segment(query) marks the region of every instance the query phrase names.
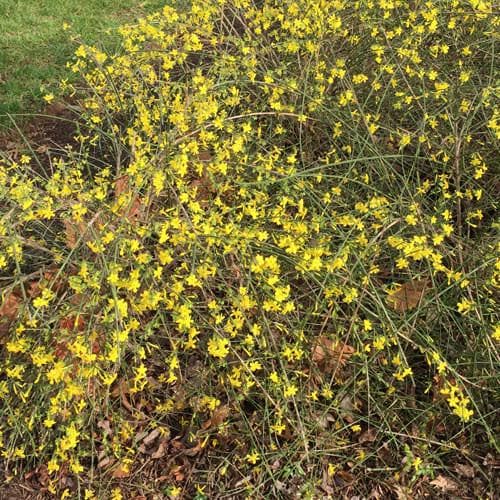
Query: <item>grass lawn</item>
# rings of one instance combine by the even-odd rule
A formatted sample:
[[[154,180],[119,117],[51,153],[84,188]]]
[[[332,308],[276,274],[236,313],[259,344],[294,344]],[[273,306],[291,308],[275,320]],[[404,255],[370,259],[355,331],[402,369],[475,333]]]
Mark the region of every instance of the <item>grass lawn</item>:
[[[77,34],[88,43],[96,43],[111,51],[119,41],[113,29],[165,4],[164,0],[0,0],[0,124],[9,120],[3,114],[31,113],[39,110],[42,104],[40,87],[44,86],[48,88],[61,79],[71,75],[66,66],[66,62],[71,56],[75,49],[74,35]]]

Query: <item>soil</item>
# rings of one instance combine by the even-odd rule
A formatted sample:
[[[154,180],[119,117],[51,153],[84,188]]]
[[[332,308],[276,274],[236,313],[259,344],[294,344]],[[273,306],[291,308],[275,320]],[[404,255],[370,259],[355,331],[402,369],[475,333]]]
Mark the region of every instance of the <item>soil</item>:
[[[41,114],[33,115],[33,118],[25,123],[18,124],[4,131],[0,131],[0,155],[5,156],[10,160],[17,161],[24,154],[31,155],[35,154],[42,165],[50,164],[51,156],[61,156],[69,148],[75,149],[79,146],[74,137],[77,130],[77,121],[78,115],[74,103],[64,102],[56,102],[47,106]]]

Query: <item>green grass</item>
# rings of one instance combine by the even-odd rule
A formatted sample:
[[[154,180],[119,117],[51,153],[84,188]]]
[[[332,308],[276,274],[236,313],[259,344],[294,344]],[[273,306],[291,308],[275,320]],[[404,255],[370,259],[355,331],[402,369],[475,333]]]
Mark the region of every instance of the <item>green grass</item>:
[[[63,78],[71,78],[71,73],[66,67],[66,62],[72,55],[75,49],[76,34],[87,43],[97,43],[112,52],[119,42],[114,30],[123,23],[131,22],[140,16],[165,4],[164,0],[0,0],[0,123],[5,122],[5,114],[20,114],[38,112],[43,106],[41,87],[49,89]],[[65,22],[71,27],[66,30],[62,27]]]

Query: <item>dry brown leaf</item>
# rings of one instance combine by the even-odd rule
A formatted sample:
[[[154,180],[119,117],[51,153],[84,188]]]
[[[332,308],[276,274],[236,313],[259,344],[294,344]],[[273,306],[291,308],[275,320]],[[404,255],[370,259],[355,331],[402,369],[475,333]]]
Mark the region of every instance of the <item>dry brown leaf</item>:
[[[452,492],[457,490],[459,485],[449,478],[445,476],[440,474],[434,480],[429,483],[434,486],[435,486],[445,492]]]
[[[3,317],[11,321],[16,319],[21,303],[21,299],[17,295],[13,293],[9,293],[4,299],[0,308],[0,319]]]
[[[123,394],[127,394],[130,392],[128,384],[126,380],[124,379],[120,379],[120,380],[116,382],[113,386],[113,388],[110,393],[111,397],[115,398],[122,395]]]
[[[29,283],[28,295],[32,298],[36,298],[40,295],[42,291],[41,286],[39,281],[33,281]]]
[[[144,204],[142,199],[135,195],[132,201],[123,214],[132,224],[138,221],[143,219],[144,213]]]
[[[86,224],[82,222],[78,223],[75,223],[65,219],[64,224],[65,228],[66,246],[70,249],[75,249],[77,245],[79,239],[81,235],[85,233],[86,228]]]
[[[403,284],[396,290],[388,294],[387,301],[388,305],[398,312],[403,312],[416,308],[429,289],[427,279],[423,279],[421,280],[411,280]]]
[[[341,470],[337,472],[336,471],[335,476],[336,478],[340,478],[344,483],[349,484],[353,482],[354,482],[355,478],[351,473],[346,471]]]
[[[469,478],[474,478],[475,476],[475,472],[474,468],[470,465],[466,464],[456,464],[455,467],[456,472],[460,475]]]
[[[212,428],[217,427],[223,423],[228,416],[230,412],[229,406],[225,405],[221,405],[214,410],[211,417],[207,421],[202,424],[202,429],[205,430]]]
[[[175,481],[180,482],[184,480],[185,476],[183,472],[184,465],[176,465],[171,469],[170,474],[172,476]]]
[[[103,430],[105,435],[110,436],[112,436],[113,432],[111,428],[111,425],[109,420],[101,420],[97,422],[97,427],[102,429]]]
[[[115,198],[118,199],[122,193],[123,193],[128,190],[129,184],[129,177],[128,175],[124,175],[120,177],[115,181]]]
[[[129,476],[130,472],[129,467],[123,464],[119,464],[113,471],[112,473],[112,477],[115,478],[124,478]]]
[[[370,428],[365,431],[359,436],[358,440],[360,444],[367,443],[371,443],[375,441],[377,433],[375,429],[374,428]]]
[[[68,353],[68,347],[66,342],[62,341],[63,342],[58,342],[55,346],[54,352],[55,356],[59,359],[64,359]]]
[[[130,202],[123,205],[120,211],[121,215],[129,220],[133,224],[143,218],[145,212],[144,207],[144,200],[140,198],[136,193],[132,197]],[[123,193],[127,193],[130,189],[129,180],[129,175],[123,175],[115,181],[115,199],[118,200]]]
[[[102,469],[103,468],[107,467],[113,460],[108,456],[103,457],[98,463],[98,468]]]
[[[202,162],[208,162],[212,161],[212,156],[210,152],[206,150],[203,150],[198,153],[198,160]]]
[[[85,330],[85,324],[84,319],[80,316],[68,316],[59,320],[59,328],[68,330],[69,331],[76,331],[80,332]]]
[[[313,348],[312,353],[312,359],[323,371],[328,372],[334,371],[339,367],[343,367],[356,350],[353,347],[341,342],[334,341],[324,336],[319,336]]]
[[[143,439],[143,443],[147,446],[151,444],[160,434],[160,430],[157,428],[152,431]]]
[[[190,448],[186,448],[183,450],[183,454],[190,457],[195,456],[203,449],[203,446],[201,441],[198,441],[198,442],[194,447]]]
[[[158,459],[163,457],[166,453],[168,441],[167,439],[162,439],[164,440],[161,440],[157,449],[154,453],[151,454],[151,458],[154,459]]]

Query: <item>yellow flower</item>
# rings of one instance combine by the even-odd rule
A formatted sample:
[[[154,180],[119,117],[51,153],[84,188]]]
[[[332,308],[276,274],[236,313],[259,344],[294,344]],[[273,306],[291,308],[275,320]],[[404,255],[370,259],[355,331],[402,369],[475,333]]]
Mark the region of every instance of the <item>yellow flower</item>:
[[[54,297],[55,295],[50,289],[44,288],[41,295],[35,298],[33,302],[33,306],[38,309],[42,308],[47,306]]]
[[[76,428],[74,424],[72,424],[66,428],[65,436],[61,440],[59,444],[59,449],[63,451],[67,451],[76,447],[78,443],[78,439],[80,432]]]
[[[228,339],[216,336],[213,336],[208,342],[208,350],[209,354],[215,357],[223,359],[228,355],[230,342]]]
[[[493,339],[494,340],[500,342],[500,323],[496,324],[498,325],[495,325],[494,329],[491,335]]]
[[[52,459],[48,462],[47,467],[48,473],[51,474],[54,472],[56,472],[60,469],[60,465],[58,463],[55,459]]]
[[[249,463],[255,465],[260,459],[260,455],[257,451],[253,451],[253,452],[246,455],[245,460]]]
[[[298,391],[298,388],[293,384],[290,384],[286,385],[283,391],[283,394],[285,398],[292,397],[296,395]]]
[[[64,378],[66,369],[66,367],[63,361],[59,360],[59,361],[55,362],[52,369],[47,372],[47,379],[51,385],[61,382]]]
[[[111,500],[123,500],[123,496],[120,488],[117,487],[112,490],[112,493]]]
[[[457,304],[457,308],[458,312],[464,315],[468,313],[471,309],[473,305],[473,302],[465,298],[464,298],[459,302]]]

